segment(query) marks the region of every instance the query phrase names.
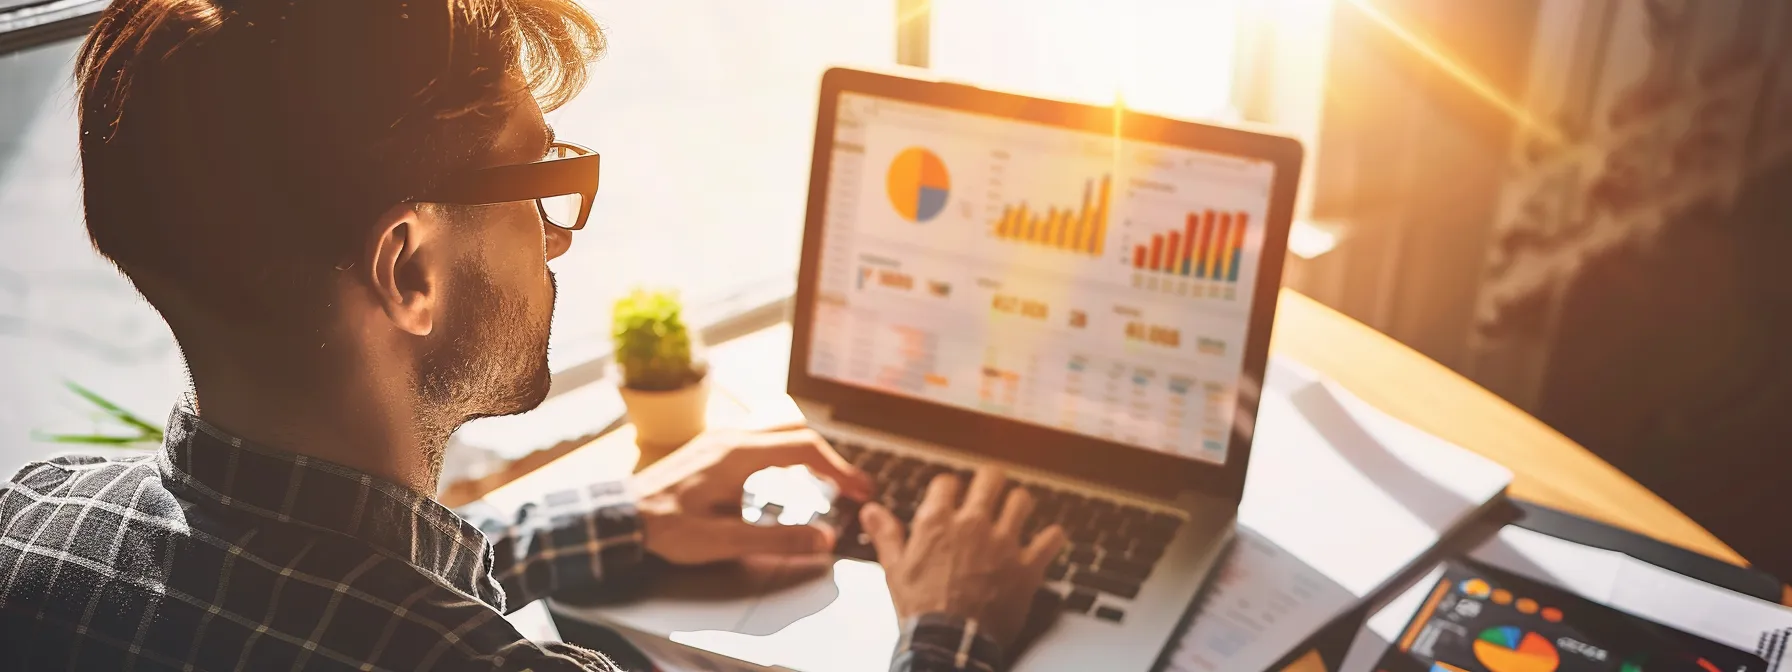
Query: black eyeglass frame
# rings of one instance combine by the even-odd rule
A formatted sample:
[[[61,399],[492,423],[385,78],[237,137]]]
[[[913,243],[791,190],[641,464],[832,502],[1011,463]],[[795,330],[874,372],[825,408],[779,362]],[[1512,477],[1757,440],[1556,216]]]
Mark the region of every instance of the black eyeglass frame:
[[[574,156],[522,164],[506,165],[468,171],[448,178],[440,186],[415,200],[425,202],[459,205],[485,205],[530,200],[536,201],[537,209],[543,220],[559,228],[574,231],[582,229],[586,224],[599,183],[600,169],[600,154],[577,144],[556,141],[551,143],[548,150],[569,150]],[[552,220],[540,199],[576,194],[581,196],[579,212],[574,223],[568,226]]]

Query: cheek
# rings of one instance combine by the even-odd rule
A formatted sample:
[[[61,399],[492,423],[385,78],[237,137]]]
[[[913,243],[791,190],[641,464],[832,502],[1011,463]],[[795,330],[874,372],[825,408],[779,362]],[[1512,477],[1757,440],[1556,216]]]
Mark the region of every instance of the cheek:
[[[505,211],[500,228],[502,233],[493,237],[492,244],[502,248],[490,251],[489,257],[502,259],[506,265],[518,267],[522,270],[534,270],[544,264],[545,234],[537,209],[533,201],[504,204]]]

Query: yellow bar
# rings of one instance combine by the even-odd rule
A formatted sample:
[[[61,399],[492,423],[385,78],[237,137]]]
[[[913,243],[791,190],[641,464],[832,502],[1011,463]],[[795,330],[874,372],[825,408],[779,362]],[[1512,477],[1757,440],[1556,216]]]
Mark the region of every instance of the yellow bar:
[[[1110,177],[1103,175],[1095,212],[1095,234],[1094,249],[1097,256],[1103,255],[1109,214],[1108,209],[1110,185]]]
[[[1006,238],[1011,219],[1013,207],[1011,206],[1005,206],[1002,215],[998,222],[996,234],[998,238]]]

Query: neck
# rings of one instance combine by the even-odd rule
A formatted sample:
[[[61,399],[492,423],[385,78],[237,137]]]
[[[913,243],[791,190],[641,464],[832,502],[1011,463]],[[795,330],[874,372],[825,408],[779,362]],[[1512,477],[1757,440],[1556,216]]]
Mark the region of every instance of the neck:
[[[188,361],[194,411],[205,421],[256,444],[334,462],[399,484],[430,497],[435,494],[440,471],[440,457],[452,428],[434,418],[418,403],[408,384],[382,385],[380,381],[407,381],[409,374],[368,358],[334,362],[316,361],[282,365],[280,373],[270,373],[264,363],[270,360],[264,353],[258,357],[213,357]]]

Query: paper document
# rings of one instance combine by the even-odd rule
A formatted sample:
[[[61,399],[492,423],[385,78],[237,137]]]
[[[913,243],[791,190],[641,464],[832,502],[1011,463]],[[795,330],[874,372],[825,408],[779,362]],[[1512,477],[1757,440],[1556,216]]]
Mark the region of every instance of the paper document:
[[[1240,517],[1240,540],[1224,561],[1187,631],[1175,642],[1169,668],[1186,672],[1265,669],[1334,617],[1411,565],[1446,533],[1505,490],[1512,473],[1500,465],[1400,422],[1297,364],[1272,357],[1260,409]]]
[[[1313,633],[1333,615],[1346,610],[1356,599],[1350,592],[1247,527],[1240,527],[1232,547],[1216,569],[1189,630],[1182,636],[1169,664],[1170,670],[1211,671],[1246,669],[1262,669],[1287,653],[1289,648],[1303,636],[1290,633]]]

